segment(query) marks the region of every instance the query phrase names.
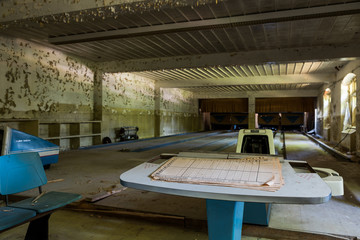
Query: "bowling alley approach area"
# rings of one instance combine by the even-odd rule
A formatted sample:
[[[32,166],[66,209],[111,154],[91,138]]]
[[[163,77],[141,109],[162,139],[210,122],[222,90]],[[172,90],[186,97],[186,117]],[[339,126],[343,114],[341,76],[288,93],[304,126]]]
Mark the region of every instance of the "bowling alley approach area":
[[[228,131],[213,131],[209,132],[194,133],[139,141],[132,141],[101,145],[79,150],[60,153],[59,162],[45,171],[49,182],[43,187],[43,191],[56,191],[78,193],[82,195],[82,200],[55,212],[50,219],[50,239],[148,239],[156,236],[161,239],[208,239],[206,224],[206,206],[205,199],[172,195],[124,187],[120,184],[119,175],[143,163],[160,163],[165,160],[158,157],[162,154],[175,154],[179,152],[235,153],[238,132]],[[344,178],[344,196],[333,196],[328,202],[320,204],[272,204],[268,226],[263,226],[245,223],[242,232],[242,239],[353,239],[360,235],[359,229],[360,219],[357,217],[360,213],[359,203],[360,199],[359,175],[360,167],[358,163],[335,158],[317,144],[301,133],[285,132],[285,138],[287,159],[298,160],[305,160],[313,167],[323,167],[330,168],[338,172]],[[22,239],[26,231],[25,225],[4,232],[0,235],[2,239]],[[277,132],[274,139],[278,146],[280,157],[283,152],[283,141]],[[27,192],[27,196],[36,196],[36,192]]]
[[[0,240],[242,240],[313,240],[360,240],[360,46],[360,0],[291,0],[82,0],[0,0]]]

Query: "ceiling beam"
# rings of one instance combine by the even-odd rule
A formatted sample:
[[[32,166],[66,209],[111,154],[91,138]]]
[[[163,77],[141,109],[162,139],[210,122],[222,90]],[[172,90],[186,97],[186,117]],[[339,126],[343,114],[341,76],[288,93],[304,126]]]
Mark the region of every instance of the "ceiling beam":
[[[223,93],[216,92],[198,93],[194,93],[194,97],[200,99],[224,98],[246,98],[252,96],[256,98],[261,98],[282,97],[317,97],[320,93],[316,90],[275,90],[273,91],[263,91],[241,92],[230,92],[225,94],[222,92]]]
[[[120,72],[130,72],[149,71],[169,69],[196,68],[219,66],[250,65],[280,63],[315,61],[321,61],[342,60],[346,61],[353,60],[360,57],[360,49],[358,45],[348,45],[344,44],[340,46],[317,46],[298,48],[260,50],[243,52],[221,53],[175,57],[171,57],[144,59],[138,60],[116,61],[100,63],[97,65],[105,72],[113,73]]]
[[[354,3],[340,4],[316,7],[279,11],[231,17],[220,18],[186,22],[166,24],[124,29],[98,32],[56,37],[52,37],[48,39],[49,42],[56,45],[79,43],[83,42],[98,41],[134,37],[177,32],[210,29],[221,27],[222,28],[229,28],[239,26],[259,24],[288,21],[336,16],[355,14],[360,12],[360,3]]]
[[[267,76],[245,77],[230,78],[206,79],[181,80],[173,81],[156,81],[160,87],[183,88],[191,87],[212,86],[226,86],[249,85],[272,84],[301,84],[328,83],[332,82],[336,80],[336,74],[299,74],[297,75],[285,75]],[[151,80],[156,80],[155,78]]]

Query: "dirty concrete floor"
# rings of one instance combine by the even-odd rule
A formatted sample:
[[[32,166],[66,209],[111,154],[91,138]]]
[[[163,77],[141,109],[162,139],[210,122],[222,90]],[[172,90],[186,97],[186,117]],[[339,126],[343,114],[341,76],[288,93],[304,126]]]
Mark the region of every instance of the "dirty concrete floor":
[[[90,198],[107,191],[122,189],[119,180],[119,175],[129,169],[154,158],[161,153],[176,153],[180,151],[212,151],[235,152],[236,132],[207,132],[182,135],[141,141],[117,143],[81,150],[65,152],[61,153],[59,163],[53,165],[46,172],[48,180],[59,180],[58,182],[48,183],[43,189],[48,190],[65,191],[83,194],[83,199]],[[317,205],[273,205],[269,228],[306,232],[314,232],[352,236],[360,236],[360,219],[356,216],[360,215],[360,199],[359,188],[360,164],[337,160],[301,134],[287,134],[287,153],[289,159],[307,160],[312,166],[325,167],[331,168],[339,172],[345,179],[345,197],[334,197],[328,203]],[[80,212],[58,211],[52,216],[50,225],[51,239],[150,239],[152,233],[157,234],[157,239],[207,239],[206,231],[194,228],[185,228],[180,224],[167,225],[162,222],[141,220],[122,216],[114,218]],[[105,207],[111,207],[115,209],[130,210],[146,213],[156,213],[174,216],[178,216],[193,220],[206,220],[204,200],[200,199],[180,197],[131,189],[126,189],[121,192],[90,205],[100,208]],[[23,227],[18,227],[0,235],[0,239],[22,239],[14,237],[21,233]],[[22,195],[36,195],[34,191]],[[242,239],[259,239],[255,237]],[[67,220],[67,216],[75,220]]]
[[[313,167],[319,167],[330,168],[338,172],[344,179],[344,196],[333,196],[329,202],[317,205],[285,205],[273,204],[271,219],[269,226],[273,228],[294,229],[301,231],[320,232],[350,236],[360,236],[360,205],[360,164],[358,163],[337,159],[325,151],[317,144],[311,141],[305,136],[301,134],[291,133],[286,133],[286,145],[287,159],[296,160],[305,160]]]
[[[173,225],[154,223],[147,221],[143,221],[121,217],[109,217],[88,213],[82,213],[71,211],[66,211],[62,210],[54,213],[50,220],[50,232],[49,239],[54,240],[70,240],[72,239],[81,240],[85,239],[90,240],[140,240],[163,239],[176,240],[189,239],[206,240],[207,236],[206,232],[195,231]],[[28,226],[24,225],[8,231],[0,235],[0,239],[5,240],[23,240]]]

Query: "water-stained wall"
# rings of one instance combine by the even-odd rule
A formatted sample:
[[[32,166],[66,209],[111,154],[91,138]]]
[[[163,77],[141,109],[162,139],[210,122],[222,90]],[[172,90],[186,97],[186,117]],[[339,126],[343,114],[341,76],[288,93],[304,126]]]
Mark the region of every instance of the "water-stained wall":
[[[77,59],[69,57],[60,52],[22,40],[7,38],[0,35],[0,114],[1,118],[29,118],[47,120],[89,120],[92,118],[93,102],[93,71],[88,67],[91,63],[86,63]]]
[[[324,137],[324,139],[329,141],[344,148],[345,150],[349,150],[351,145],[355,145],[357,155],[360,156],[360,131],[358,130],[353,133],[349,134],[350,131],[344,131],[343,127],[344,125],[344,121],[345,109],[346,101],[344,101],[344,93],[342,89],[342,83],[345,77],[348,73],[352,73],[356,75],[356,76],[360,75],[360,61],[353,61],[342,67],[340,71],[334,76],[334,80],[330,79],[329,84],[319,89],[318,102],[318,107],[317,124],[318,122],[317,134],[318,134]],[[328,133],[327,135],[325,131],[321,131],[319,124],[321,124],[322,120],[321,116],[318,114],[323,114],[324,108],[324,102],[319,99],[324,97],[323,96],[326,87],[328,87],[331,93],[330,95],[331,99],[329,113],[330,111],[330,127],[327,129]],[[360,128],[359,104],[357,104],[356,111],[356,129]],[[356,92],[357,102],[359,101],[360,97],[360,93],[359,88],[360,82],[357,76],[357,88]]]
[[[322,92],[324,91],[321,91],[317,97],[316,107],[315,114],[315,130],[317,134],[322,135],[323,135],[323,117],[324,113],[323,100],[323,96]]]
[[[356,126],[357,130],[356,137],[356,153],[359,158],[360,156],[360,106],[359,108],[360,102],[360,64],[359,67],[353,72],[358,76],[357,79],[356,94],[357,98],[356,119]]]
[[[161,117],[160,124],[160,135],[163,136],[175,134],[188,132],[199,131],[200,129],[201,118],[199,117],[198,110],[198,100],[194,96],[192,92],[181,90],[183,89],[171,88],[162,88],[160,92],[161,99],[160,104],[160,113]]]
[[[113,74],[105,73],[103,76],[103,115],[102,119],[103,125],[103,134],[109,137],[113,140],[115,140],[115,129],[125,126],[136,126],[140,128],[138,134],[140,138],[154,137],[154,91],[155,85],[154,81],[128,73],[117,73]]]
[[[0,36],[0,119],[36,119],[42,122],[75,122],[101,120],[101,139],[107,136],[115,141],[115,129],[124,126],[139,126],[139,138],[154,137],[155,123],[160,129],[160,136],[199,130],[198,125],[197,102],[192,93],[176,89],[162,89],[160,96],[155,94],[155,81],[129,73],[104,73],[102,69],[97,69],[95,63],[71,57],[61,52],[23,40]],[[40,135],[48,136],[46,126],[40,126]],[[62,138],[59,145],[65,144],[64,150],[69,144]],[[155,122],[155,113],[160,115],[160,122]],[[155,106],[155,98],[160,100],[160,105]],[[68,131],[67,127],[61,126],[60,131],[64,131]],[[91,136],[86,144],[91,144]],[[63,136],[68,133],[59,133]]]
[[[155,137],[155,124],[160,124],[160,136],[196,131],[200,130],[199,129],[198,101],[194,97],[193,93],[179,89],[161,89],[159,96],[155,94],[155,87],[156,83],[152,80],[130,73],[105,73],[103,76],[103,115],[102,119],[103,127],[103,133],[114,141],[116,140],[115,129],[125,126],[137,126],[139,129],[138,134],[140,138]],[[160,105],[158,110],[155,103],[157,96],[159,99]],[[159,114],[159,123],[155,119],[155,114]]]

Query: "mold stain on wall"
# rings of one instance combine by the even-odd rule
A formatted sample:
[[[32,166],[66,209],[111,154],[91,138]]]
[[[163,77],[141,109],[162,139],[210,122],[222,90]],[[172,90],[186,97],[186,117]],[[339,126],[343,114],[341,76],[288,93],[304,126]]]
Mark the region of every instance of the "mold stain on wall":
[[[114,129],[124,126],[135,126],[139,127],[139,138],[154,137],[155,111],[160,112],[161,136],[186,132],[198,131],[199,122],[197,111],[197,99],[195,99],[193,93],[179,89],[161,89],[160,96],[160,109],[156,111],[155,106],[155,81],[137,75],[132,73],[110,73],[104,74],[103,85],[103,113],[103,127],[107,129],[107,136],[114,138],[115,134]]]
[[[115,74],[104,74],[103,84],[105,89],[104,94],[104,107],[109,109],[113,107],[116,108],[141,109],[148,110],[154,110],[154,94],[155,84],[152,80],[140,77],[130,73],[117,73]]]
[[[198,111],[198,100],[195,98],[193,93],[191,92],[176,88],[162,88],[161,91],[160,108],[161,120],[160,122],[161,136],[165,136],[175,134],[189,132],[198,131],[200,126],[199,125],[200,121]]]
[[[153,80],[148,79],[129,73],[106,73],[103,77],[103,129],[105,129],[106,135],[114,139],[115,137],[115,128],[119,128],[123,126],[138,126],[140,130],[138,134],[140,138],[153,137],[154,111],[155,84]]]
[[[0,36],[0,77],[1,81],[0,96],[0,110],[1,118],[15,118],[38,119],[42,121],[70,121],[93,120],[94,112],[94,74],[96,67],[95,63],[70,57],[61,52],[22,40]],[[155,81],[130,73],[104,73],[102,81],[102,93],[101,100],[97,100],[102,106],[102,128],[103,136],[114,136],[114,129],[123,126],[139,126],[139,137],[144,138],[154,136],[155,112],[160,113],[161,121],[162,135],[176,134],[191,131],[198,131],[198,124],[197,101],[191,92],[175,89],[162,89],[160,95],[160,109],[155,110]]]
[[[197,113],[197,102],[194,97],[194,94],[191,92],[176,88],[162,88],[161,91],[161,110],[170,110],[176,112]]]
[[[58,107],[65,104],[71,109],[86,108],[88,112],[93,110],[93,71],[89,67],[91,64],[65,55],[52,49],[46,48],[23,40],[0,37],[1,41],[0,70],[1,83],[0,96],[0,111],[2,114],[2,118],[52,118],[84,118],[80,116],[70,116],[73,111]],[[87,112],[84,117],[89,118]]]

